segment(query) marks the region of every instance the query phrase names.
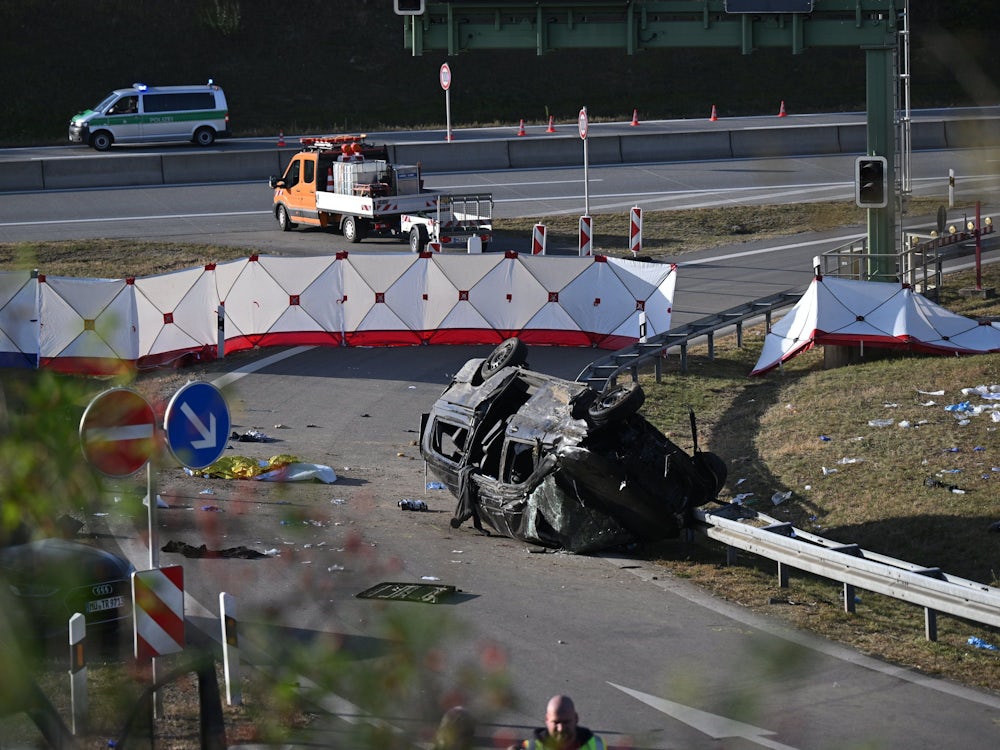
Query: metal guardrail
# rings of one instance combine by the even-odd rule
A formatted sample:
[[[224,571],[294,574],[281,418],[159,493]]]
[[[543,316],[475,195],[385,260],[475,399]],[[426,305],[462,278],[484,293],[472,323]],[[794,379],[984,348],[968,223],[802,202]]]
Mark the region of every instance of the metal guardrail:
[[[832,541],[807,532],[743,506],[731,504],[714,513],[700,509],[695,511],[695,517],[708,537],[728,546],[732,563],[732,549],[737,548],[775,560],[778,565],[779,586],[788,588],[788,567],[801,570],[843,583],[844,611],[855,612],[855,587],[921,606],[925,609],[925,637],[934,642],[937,638],[936,613],[944,613],[993,627],[1000,627],[1000,588],[953,576],[933,567],[923,567],[861,549],[858,545]],[[748,520],[763,522],[763,527],[750,526]]]
[[[768,330],[770,330],[772,313],[777,310],[794,305],[802,295],[803,289],[789,290],[748,302],[721,312],[713,314],[624,348],[590,363],[575,379],[579,382],[584,382],[599,391],[614,385],[621,373],[630,372],[633,381],[637,381],[639,368],[650,364],[654,365],[656,382],[660,382],[662,374],[662,361],[670,347],[680,347],[680,371],[687,372],[687,347],[692,340],[705,336],[708,342],[709,360],[714,359],[714,336],[717,331],[735,326],[738,346],[742,347],[742,331],[745,321],[763,316]]]

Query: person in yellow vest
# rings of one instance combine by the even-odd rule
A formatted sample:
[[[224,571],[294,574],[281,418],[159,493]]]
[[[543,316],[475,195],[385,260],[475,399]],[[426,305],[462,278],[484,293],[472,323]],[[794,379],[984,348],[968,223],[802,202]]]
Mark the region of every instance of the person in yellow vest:
[[[534,730],[532,737],[518,744],[511,745],[507,750],[605,750],[606,746],[602,738],[578,723],[578,716],[572,699],[565,695],[555,695],[548,701],[546,712],[545,727]]]

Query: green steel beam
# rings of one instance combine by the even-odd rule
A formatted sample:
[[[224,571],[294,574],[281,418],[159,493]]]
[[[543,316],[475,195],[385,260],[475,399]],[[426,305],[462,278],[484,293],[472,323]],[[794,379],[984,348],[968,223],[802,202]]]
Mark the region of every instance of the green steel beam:
[[[451,2],[429,2],[423,16],[403,16],[405,47],[417,55],[433,50],[446,50],[451,55],[466,51],[494,49],[533,49],[539,54],[558,49],[620,48],[631,55],[648,48],[739,48],[746,54],[765,47],[784,47],[797,54],[814,47],[863,47],[894,44],[902,0],[815,0],[812,13],[726,13],[724,0],[545,0],[535,2],[455,0]]]
[[[478,50],[501,49],[533,49],[538,56],[550,50],[573,48],[623,48],[630,56],[643,50],[659,48],[736,48],[747,54],[762,48],[788,48],[793,55],[818,47],[853,47],[866,53],[867,109],[867,154],[887,157],[886,183],[893,191],[896,185],[894,99],[899,36],[905,0],[814,0],[811,12],[728,13],[725,0],[542,0],[531,1],[453,0],[427,3],[423,16],[404,16],[404,46],[418,56],[429,50],[446,50],[448,55]],[[896,208],[894,200],[887,208],[868,210],[869,277],[882,280],[895,277],[894,244]]]

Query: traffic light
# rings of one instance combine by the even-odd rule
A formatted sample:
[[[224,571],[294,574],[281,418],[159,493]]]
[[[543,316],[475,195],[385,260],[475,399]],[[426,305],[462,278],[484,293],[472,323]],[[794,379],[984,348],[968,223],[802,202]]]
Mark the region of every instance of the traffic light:
[[[422,15],[425,11],[425,0],[394,0],[394,7],[396,15]]]
[[[886,184],[887,162],[886,157],[878,156],[857,157],[856,164],[856,203],[859,207],[868,208],[885,208],[888,203],[888,193]]]

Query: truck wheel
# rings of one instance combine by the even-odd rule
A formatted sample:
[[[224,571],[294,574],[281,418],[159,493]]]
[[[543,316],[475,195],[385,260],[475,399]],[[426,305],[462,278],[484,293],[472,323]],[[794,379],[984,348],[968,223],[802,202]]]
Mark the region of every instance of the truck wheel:
[[[199,127],[194,134],[192,140],[196,145],[203,147],[211,146],[215,140],[215,131],[209,127]]]
[[[98,151],[104,152],[110,150],[113,143],[113,138],[109,131],[97,131],[91,135],[90,142],[91,147]]]
[[[409,234],[409,240],[410,248],[413,253],[422,253],[428,242],[428,234],[425,226],[419,224],[412,227]]]
[[[289,214],[285,206],[279,204],[276,210],[276,216],[279,226],[282,231],[289,231],[295,227],[295,223],[291,221]]]
[[[348,216],[344,218],[342,225],[342,232],[345,239],[352,243],[359,243],[363,238],[363,232],[359,221],[356,217]]]

